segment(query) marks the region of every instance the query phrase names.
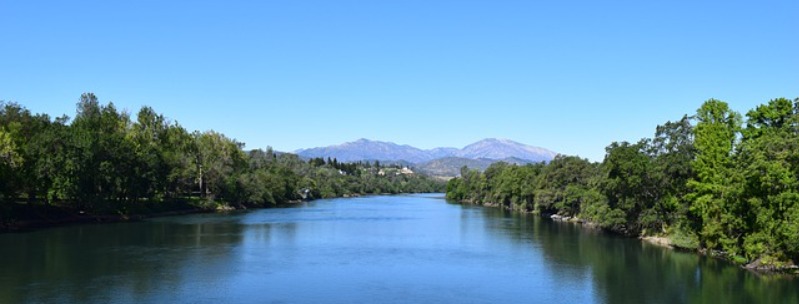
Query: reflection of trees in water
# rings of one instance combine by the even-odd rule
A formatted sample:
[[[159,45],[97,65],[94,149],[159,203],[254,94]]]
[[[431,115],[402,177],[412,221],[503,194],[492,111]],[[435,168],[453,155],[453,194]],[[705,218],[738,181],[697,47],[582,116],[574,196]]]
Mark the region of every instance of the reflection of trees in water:
[[[132,302],[153,302],[151,295],[162,297],[178,292],[165,292],[187,287],[225,286],[230,273],[236,273],[246,267],[258,267],[269,272],[268,261],[304,261],[305,256],[291,248],[268,250],[271,244],[293,244],[301,235],[324,235],[322,230],[331,228],[312,220],[299,224],[285,220],[286,214],[278,214],[265,223],[240,224],[238,219],[221,216],[195,216],[151,222],[64,227],[23,234],[0,234],[0,303],[47,302],[109,302],[113,299]],[[762,278],[718,260],[703,258],[691,253],[680,253],[645,244],[633,239],[609,236],[571,224],[553,222],[536,216],[505,212],[497,208],[472,208],[464,206],[461,219],[461,234],[484,235],[470,230],[485,225],[485,238],[500,238],[513,246],[525,247],[530,253],[530,263],[544,263],[543,269],[552,274],[555,284],[588,288],[573,283],[591,280],[597,301],[608,303],[799,303],[797,280]],[[467,221],[479,221],[479,225],[468,225]],[[253,257],[253,265],[248,264],[248,257]]]
[[[213,280],[216,276],[192,277],[194,269],[213,269],[227,265],[213,265],[227,262],[229,253],[241,240],[242,226],[234,222],[181,224],[161,221],[150,222],[78,226],[51,229],[18,235],[4,235],[0,240],[2,255],[0,262],[0,281],[2,286],[15,286],[15,288],[0,288],[0,303],[42,302],[70,302],[81,303],[118,298],[123,295],[142,300],[154,290],[177,288],[183,284],[183,280]],[[200,264],[204,267],[191,267]]]
[[[676,252],[630,239],[602,237],[590,240],[588,245],[598,249],[583,251],[588,254],[583,257],[594,270],[596,286],[600,287],[609,303],[640,303],[644,302],[679,303],[691,302],[708,303],[764,303],[780,302],[797,303],[797,291],[793,287],[795,280],[784,280],[774,281],[764,280],[749,272],[742,270],[723,261],[701,257],[693,253]]]
[[[692,253],[673,251],[631,239],[604,234],[600,231],[585,229],[575,224],[554,222],[532,215],[514,214],[494,208],[487,208],[485,214],[492,218],[514,219],[514,227],[503,234],[515,240],[530,240],[539,245],[548,269],[557,275],[556,280],[566,283],[580,281],[587,272],[592,276],[597,298],[606,303],[799,303],[799,291],[796,279],[772,276],[761,276],[738,268],[720,260],[702,257]]]

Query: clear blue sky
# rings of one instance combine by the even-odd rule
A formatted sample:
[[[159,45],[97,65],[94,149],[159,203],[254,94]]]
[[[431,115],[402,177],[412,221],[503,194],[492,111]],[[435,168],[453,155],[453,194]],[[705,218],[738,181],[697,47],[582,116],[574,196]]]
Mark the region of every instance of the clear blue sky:
[[[80,93],[93,91],[102,100],[134,113],[147,104],[190,130],[217,130],[246,143],[248,148],[272,147],[284,151],[339,143],[364,137],[429,148],[440,146],[460,147],[483,138],[502,137],[600,161],[609,142],[651,137],[657,125],[693,112],[708,98],[720,98],[742,113],[775,97],[799,97],[799,1],[350,1],[21,1],[0,0],[0,100],[15,101],[36,112],[73,116]]]

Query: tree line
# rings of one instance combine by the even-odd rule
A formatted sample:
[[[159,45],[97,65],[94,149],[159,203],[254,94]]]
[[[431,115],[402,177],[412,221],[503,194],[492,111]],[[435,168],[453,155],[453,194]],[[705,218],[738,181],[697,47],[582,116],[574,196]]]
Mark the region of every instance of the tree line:
[[[334,197],[350,194],[426,192],[443,191],[444,183],[417,174],[377,174],[382,167],[378,164],[347,163],[319,160],[303,161],[297,155],[258,149],[243,151],[244,144],[215,131],[191,132],[148,107],[141,108],[134,118],[129,114],[116,108],[113,103],[101,104],[93,93],[81,94],[74,119],[63,115],[54,119],[45,114],[35,114],[19,104],[0,101],[0,222],[13,220],[21,214],[14,211],[26,206],[41,205],[72,209],[87,213],[124,214],[149,206],[156,209],[177,201],[208,208],[221,204],[240,206],[272,206],[295,200]]]
[[[634,142],[614,142],[607,146],[604,159],[600,164],[573,156],[559,155],[550,162],[520,166],[498,163],[481,173],[463,168],[460,176],[447,184],[447,197],[458,201],[503,206],[510,209],[543,214],[554,214],[597,224],[603,228],[628,235],[664,235],[669,237],[674,245],[703,251],[754,267],[785,267],[799,260],[799,98],[792,100],[779,97],[748,111],[745,119],[722,101],[713,99],[705,101],[694,115],[658,126],[653,137]]]

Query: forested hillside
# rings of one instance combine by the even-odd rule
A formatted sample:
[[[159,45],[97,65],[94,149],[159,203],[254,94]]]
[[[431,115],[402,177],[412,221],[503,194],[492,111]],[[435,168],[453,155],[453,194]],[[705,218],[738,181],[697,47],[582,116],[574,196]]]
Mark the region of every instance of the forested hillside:
[[[271,149],[244,151],[244,144],[214,131],[190,132],[148,107],[142,108],[134,118],[110,104],[102,105],[94,94],[88,93],[81,96],[75,117],[71,119],[65,116],[54,119],[44,114],[34,114],[17,103],[0,103],[0,224],[31,217],[37,206],[59,209],[55,214],[116,214],[143,213],[182,208],[215,208],[220,205],[245,206],[271,206],[305,198],[335,197],[352,194],[430,192],[443,190],[443,183],[417,174],[403,174],[399,169],[368,163],[340,163],[336,160],[313,159],[306,163],[294,154],[274,153]]]
[[[493,163],[501,161],[520,164],[545,161],[550,161],[558,153],[539,147],[532,146],[505,139],[487,138],[466,146],[462,149],[441,147],[425,150],[406,145],[401,145],[390,142],[375,141],[366,139],[361,139],[339,145],[297,150],[296,153],[303,158],[334,158],[350,162],[378,160],[385,163],[400,163],[409,165],[428,175],[446,179],[457,176],[461,167],[465,165],[473,169],[483,170]]]
[[[697,249],[757,268],[786,267],[799,260],[799,99],[778,98],[750,110],[745,119],[722,101],[712,99],[705,102],[695,114],[657,127],[654,136],[634,143],[616,141],[607,146],[604,161],[597,163],[571,156],[559,156],[547,164],[514,165],[495,164],[482,173],[463,169],[462,178],[452,179],[447,186],[447,198],[473,203],[502,206],[516,210],[546,214],[554,214],[595,223],[604,228],[629,235],[667,235],[675,246]]]

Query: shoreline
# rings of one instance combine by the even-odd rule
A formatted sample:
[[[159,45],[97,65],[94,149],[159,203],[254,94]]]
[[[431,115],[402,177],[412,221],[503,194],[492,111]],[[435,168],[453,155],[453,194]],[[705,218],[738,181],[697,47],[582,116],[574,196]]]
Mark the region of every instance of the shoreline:
[[[40,216],[35,219],[0,221],[0,234],[9,233],[22,233],[45,229],[84,224],[98,224],[132,222],[153,218],[206,213],[222,213],[256,209],[283,208],[295,206],[302,203],[315,201],[324,198],[314,198],[302,200],[292,200],[271,206],[247,205],[232,205],[225,203],[218,203],[214,208],[206,208],[190,205],[185,205],[186,208],[181,208],[165,211],[158,211],[149,213],[123,214],[95,214],[81,213],[71,208],[54,206],[36,206],[43,209],[49,208],[50,210],[39,212],[50,213],[50,217]],[[370,194],[351,193],[331,198],[355,198],[373,195],[394,195],[390,193]],[[412,193],[400,193],[404,194],[414,194]]]
[[[0,223],[0,234],[7,233],[21,233],[34,231],[44,229],[85,224],[101,224],[139,221],[150,218],[173,216],[204,213],[221,212],[216,210],[210,210],[195,208],[143,214],[123,215],[103,214],[95,215],[85,214],[81,214],[51,219],[43,219],[15,221]]]
[[[761,275],[787,275],[795,277],[799,277],[799,265],[782,266],[764,265],[760,264],[760,258],[746,264],[739,264],[726,257],[722,254],[715,254],[704,249],[685,248],[675,245],[668,236],[657,235],[653,236],[637,235],[630,235],[602,228],[597,223],[585,220],[575,217],[567,217],[554,214],[543,214],[535,212],[515,209],[498,203],[477,203],[467,200],[463,201],[454,201],[460,204],[469,204],[484,207],[499,208],[506,211],[519,213],[527,215],[533,215],[556,222],[575,224],[585,229],[596,230],[600,230],[604,232],[621,236],[627,238],[637,238],[643,243],[661,247],[671,250],[689,252],[699,255],[726,261],[742,269]]]

